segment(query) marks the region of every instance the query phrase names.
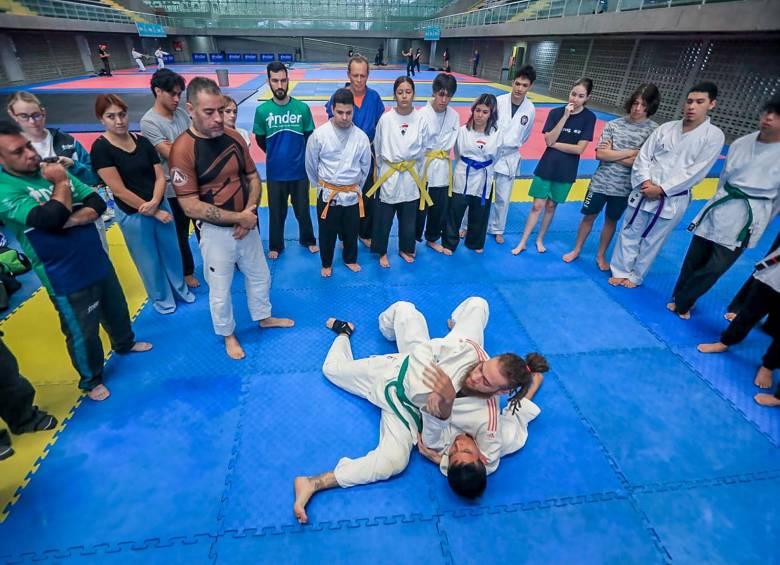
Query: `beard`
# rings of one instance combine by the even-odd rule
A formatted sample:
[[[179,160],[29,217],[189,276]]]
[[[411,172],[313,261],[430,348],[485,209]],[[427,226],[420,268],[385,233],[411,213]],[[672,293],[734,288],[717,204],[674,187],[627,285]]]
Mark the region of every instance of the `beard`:
[[[283,100],[287,95],[288,90],[284,89],[277,89],[273,91],[273,93],[274,97],[278,100]]]

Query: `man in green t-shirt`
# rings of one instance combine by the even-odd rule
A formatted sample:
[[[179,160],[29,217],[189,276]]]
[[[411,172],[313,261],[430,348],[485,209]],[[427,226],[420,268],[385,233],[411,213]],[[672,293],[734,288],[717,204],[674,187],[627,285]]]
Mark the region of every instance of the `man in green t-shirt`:
[[[256,110],[253,129],[258,145],[266,154],[269,218],[269,259],[276,259],[284,247],[284,226],[287,214],[288,198],[292,200],[293,209],[299,225],[299,242],[313,253],[318,252],[310,215],[309,186],[305,168],[305,154],[306,142],[314,130],[314,122],[308,105],[288,95],[289,81],[285,65],[279,62],[272,62],[267,66],[268,84],[272,92],[272,98],[261,105]]]
[[[99,335],[99,325],[103,325],[110,338],[112,349],[119,354],[151,350],[151,344],[136,341],[132,330],[125,297],[109,258],[102,245],[95,223],[107,206],[95,191],[72,176],[59,164],[42,164],[40,156],[15,123],[0,122],[0,219],[13,231],[57,310],[72,362],[80,377],[79,387],[94,400],[104,400],[110,393],[102,382],[104,355]]]

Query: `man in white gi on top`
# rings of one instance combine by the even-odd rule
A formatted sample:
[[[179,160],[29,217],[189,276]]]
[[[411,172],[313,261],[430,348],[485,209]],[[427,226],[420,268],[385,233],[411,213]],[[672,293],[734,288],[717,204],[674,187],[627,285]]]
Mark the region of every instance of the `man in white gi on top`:
[[[612,276],[608,282],[614,286],[633,288],[641,284],[666,240],[683,217],[691,201],[691,193],[694,186],[702,180],[718,158],[725,140],[723,132],[711,123],[708,114],[716,105],[717,86],[710,82],[704,82],[690,88],[684,106],[683,120],[668,122],[657,128],[646,140],[634,162],[631,180],[633,188],[628,201],[628,206],[610,264]]]
[[[372,156],[368,136],[352,122],[354,110],[354,95],[349,89],[343,88],[337,90],[331,99],[332,118],[314,130],[306,145],[305,166],[309,182],[317,188],[317,213],[319,224],[319,247],[322,266],[321,276],[330,278],[336,241],[339,236],[343,243],[342,257],[347,267],[355,273],[361,269],[357,261],[360,219],[365,216],[364,205],[361,189],[370,172]]]
[[[433,414],[440,414],[443,401],[436,376],[441,373],[461,396],[489,397],[498,392],[528,387],[532,379],[532,368],[520,357],[509,352],[489,359],[482,347],[484,330],[489,316],[488,302],[478,297],[471,297],[460,304],[451,315],[451,331],[445,338],[431,339],[423,315],[410,302],[396,302],[379,315],[379,327],[384,337],[397,342],[399,353],[353,360],[349,337],[355,329],[353,324],[331,318],[326,325],[338,334],[329,351],[323,367],[324,375],[340,388],[366,399],[381,409],[380,438],[377,448],[357,459],[342,458],[333,471],[314,476],[296,478],[294,512],[300,524],[308,522],[305,506],[316,492],[338,486],[344,488],[384,480],[405,470],[422,425],[420,411],[424,409]]]
[[[504,234],[514,180],[517,175],[521,160],[520,149],[530,136],[535,119],[535,106],[528,98],[527,94],[536,79],[536,70],[530,65],[523,65],[515,75],[511,92],[497,97],[498,128],[502,138],[497,160],[494,166],[495,180],[495,201],[490,212],[487,233],[495,236],[496,242],[500,244],[504,242]]]
[[[704,206],[688,228],[694,235],[686,256],[668,308],[684,319],[690,318],[690,311],[698,299],[709,290],[734,263],[746,248],[754,248],[777,212],[780,187],[780,95],[776,95],[763,106],[758,131],[739,138],[731,144],[715,195]]]
[[[157,61],[157,66],[158,70],[159,70],[165,67],[164,60],[164,56],[169,55],[169,53],[164,51],[159,45],[154,53],[154,55]]]
[[[145,56],[144,54],[138,51],[133,47],[131,51],[131,55],[133,59],[139,68],[140,73],[146,70],[143,60]]]

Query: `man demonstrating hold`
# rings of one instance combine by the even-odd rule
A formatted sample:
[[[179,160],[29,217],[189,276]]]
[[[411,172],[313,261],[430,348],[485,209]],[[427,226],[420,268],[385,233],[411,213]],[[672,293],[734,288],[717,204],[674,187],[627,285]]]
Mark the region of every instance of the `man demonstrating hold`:
[[[234,359],[242,359],[246,355],[235,335],[235,322],[232,309],[231,286],[236,264],[244,276],[250,316],[262,327],[292,327],[295,323],[289,319],[272,317],[269,297],[271,278],[265,258],[257,225],[256,207],[261,195],[261,180],[245,143],[237,131],[224,128],[223,114],[225,102],[219,87],[210,79],[196,76],[187,87],[187,109],[192,119],[192,126],[176,140],[170,152],[171,179],[181,205],[188,217],[201,221],[200,248],[204,263],[203,272],[208,285],[211,315],[215,333],[224,337],[227,354]]]
[[[343,488],[385,480],[403,471],[407,466],[411,451],[422,428],[420,410],[424,409],[432,414],[440,414],[443,398],[433,388],[437,375],[452,381],[452,387],[464,397],[489,397],[499,391],[519,390],[522,396],[532,383],[532,372],[525,360],[510,352],[490,359],[481,346],[489,314],[488,302],[478,297],[471,297],[460,304],[451,315],[452,331],[444,338],[430,339],[425,319],[412,303],[396,302],[379,315],[380,330],[385,337],[398,343],[399,354],[376,356],[354,360],[349,339],[355,328],[353,324],[331,318],[325,325],[338,334],[329,351],[322,370],[330,381],[347,391],[366,399],[381,409],[380,439],[378,447],[359,459],[342,458],[333,471],[314,476],[296,478],[294,512],[300,524],[309,521],[304,507],[316,492],[338,486]]]

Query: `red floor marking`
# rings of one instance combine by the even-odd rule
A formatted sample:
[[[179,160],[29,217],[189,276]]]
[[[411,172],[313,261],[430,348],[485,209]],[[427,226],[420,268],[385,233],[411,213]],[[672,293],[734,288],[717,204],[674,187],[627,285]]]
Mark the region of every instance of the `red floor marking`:
[[[147,73],[133,75],[122,74],[111,77],[94,77],[74,80],[40,87],[39,90],[58,90],[77,89],[109,91],[113,89],[119,90],[131,88],[148,89],[152,75]],[[230,73],[230,88],[239,87],[260,75],[260,73]],[[187,83],[197,76],[205,76],[216,80],[216,73],[212,71],[200,74],[190,73],[181,74]]]
[[[288,76],[289,80],[302,80],[305,78],[306,70],[304,69],[294,69],[288,71]]]

